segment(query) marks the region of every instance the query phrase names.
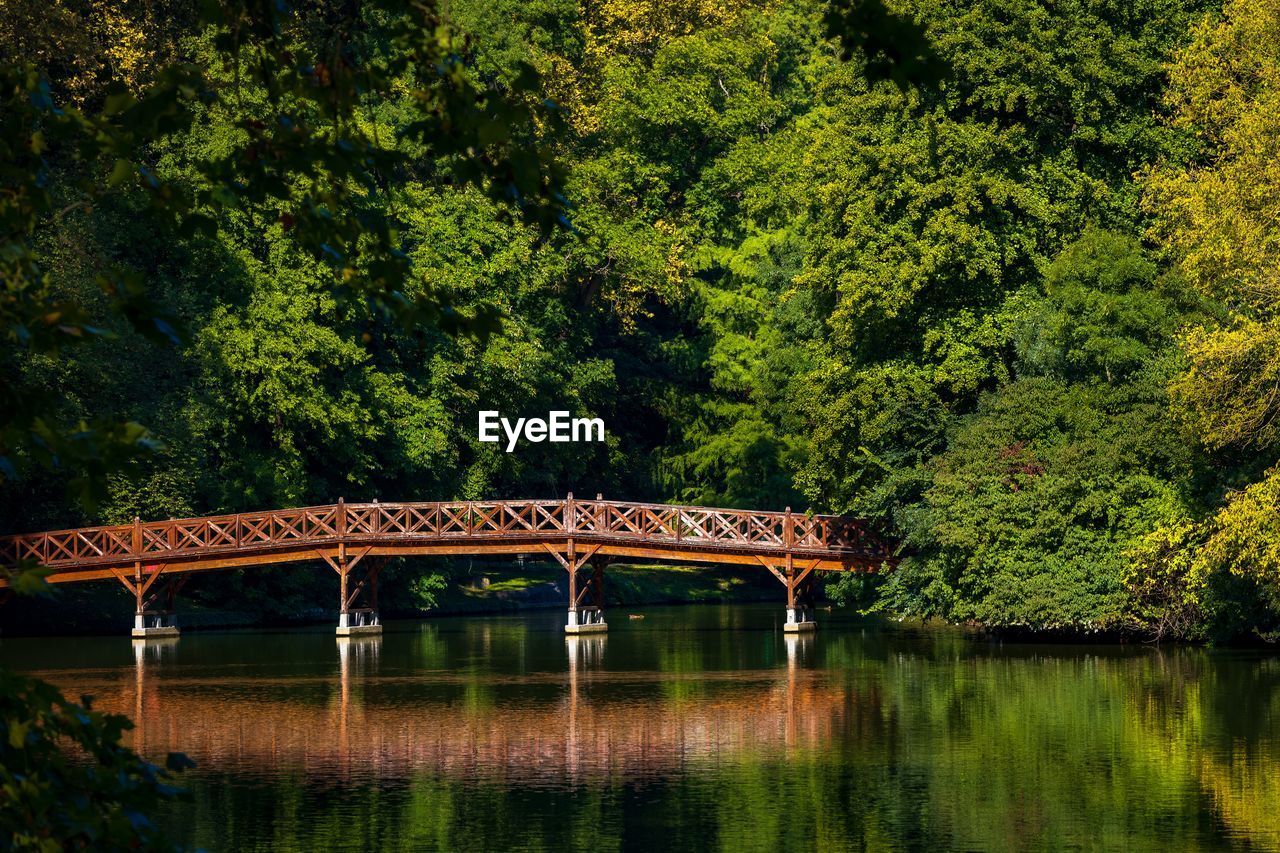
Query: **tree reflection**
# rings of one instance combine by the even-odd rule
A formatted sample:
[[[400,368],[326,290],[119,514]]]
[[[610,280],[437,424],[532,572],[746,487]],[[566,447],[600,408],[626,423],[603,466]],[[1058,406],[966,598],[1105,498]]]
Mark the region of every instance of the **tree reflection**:
[[[182,748],[196,759],[199,820],[173,819],[192,843],[213,847],[231,840],[305,849],[360,830],[352,846],[488,847],[569,845],[613,849],[638,837],[656,845],[674,830],[727,850],[801,845],[829,849],[919,846],[982,849],[1077,846],[1156,850],[1280,846],[1280,689],[1280,662],[1253,654],[1101,647],[988,646],[955,634],[913,637],[844,633],[778,639],[777,663],[717,669],[720,659],[741,663],[742,650],[716,651],[723,640],[709,633],[703,649],[685,637],[646,637],[642,656],[626,636],[568,638],[555,663],[522,650],[530,638],[509,625],[495,630],[413,634],[402,655],[390,655],[382,640],[352,640],[337,646],[334,670],[285,678],[226,675],[181,676],[182,646],[136,650],[132,679],[98,668],[57,677],[66,689],[94,693],[101,708],[129,713],[138,721],[134,744],[148,756]],[[496,659],[509,663],[501,672],[483,662]]]

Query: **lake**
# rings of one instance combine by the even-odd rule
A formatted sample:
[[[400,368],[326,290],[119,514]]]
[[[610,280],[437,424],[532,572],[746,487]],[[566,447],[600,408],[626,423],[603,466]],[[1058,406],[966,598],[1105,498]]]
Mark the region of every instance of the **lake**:
[[[816,635],[784,638],[776,604],[613,610],[607,637],[565,638],[562,611],[391,623],[382,638],[336,640],[331,629],[187,634],[176,641],[133,644],[127,637],[2,639],[0,659],[138,721],[132,744],[153,760],[184,750],[199,766],[184,776],[195,800],[171,806],[162,819],[176,838],[210,850],[759,850],[1280,849],[1280,658],[1261,651],[1132,646],[998,643],[943,629],[921,629],[820,612]]]

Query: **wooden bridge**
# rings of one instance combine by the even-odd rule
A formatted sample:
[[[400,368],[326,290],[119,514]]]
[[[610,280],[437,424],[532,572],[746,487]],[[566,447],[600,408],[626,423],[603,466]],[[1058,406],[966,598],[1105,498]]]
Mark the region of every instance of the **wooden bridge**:
[[[419,503],[352,503],[150,522],[15,535],[0,539],[0,566],[45,566],[51,584],[115,578],[136,600],[134,637],[174,635],[173,599],[190,572],[312,560],[325,562],[339,575],[339,634],[378,633],[377,578],[385,557],[443,555],[549,554],[568,572],[568,633],[603,632],[603,573],[608,560],[618,558],[761,566],[779,579],[787,589],[788,631],[813,629],[810,599],[815,571],[875,571],[892,559],[888,546],[857,519],[786,512],[765,512],[577,499],[571,494],[564,500],[514,500]]]

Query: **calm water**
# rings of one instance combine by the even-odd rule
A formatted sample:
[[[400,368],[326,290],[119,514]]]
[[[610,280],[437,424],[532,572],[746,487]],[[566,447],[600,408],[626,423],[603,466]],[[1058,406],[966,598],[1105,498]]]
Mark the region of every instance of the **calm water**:
[[[641,621],[614,611],[608,637],[568,640],[558,631],[562,613],[393,624],[380,640],[335,641],[330,631],[190,634],[170,644],[134,649],[127,638],[0,641],[0,657],[139,720],[133,744],[150,757],[185,750],[200,766],[186,778],[196,801],[173,807],[165,822],[181,840],[213,850],[420,849],[508,850],[1107,849],[1123,850],[1280,849],[1280,659],[1260,653],[1103,646],[996,645],[947,632],[914,632],[828,617],[815,637],[783,638],[778,607],[649,608]]]

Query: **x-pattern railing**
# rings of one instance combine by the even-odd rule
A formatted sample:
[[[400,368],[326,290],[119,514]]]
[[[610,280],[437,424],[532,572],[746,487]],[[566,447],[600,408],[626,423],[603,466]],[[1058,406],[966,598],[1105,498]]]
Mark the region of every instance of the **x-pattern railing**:
[[[320,547],[342,542],[368,544],[427,539],[552,540],[568,538],[620,540],[755,551],[870,558],[887,556],[885,545],[858,520],[843,517],[575,499],[560,500],[412,503],[339,503],[335,505],[68,530],[0,537],[0,564],[14,565],[31,560],[53,568],[159,558],[173,559],[305,545]]]

